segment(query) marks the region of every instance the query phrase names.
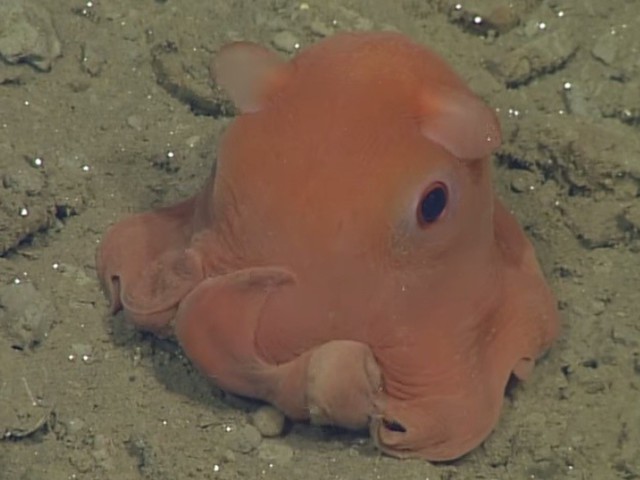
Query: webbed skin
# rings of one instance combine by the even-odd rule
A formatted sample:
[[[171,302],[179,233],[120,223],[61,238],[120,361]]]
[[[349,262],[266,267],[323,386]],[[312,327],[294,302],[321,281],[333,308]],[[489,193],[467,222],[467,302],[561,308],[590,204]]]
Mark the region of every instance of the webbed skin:
[[[97,254],[98,272],[114,312],[119,310],[138,327],[164,336],[174,332],[188,357],[223,389],[271,402],[291,418],[368,429],[380,449],[394,456],[416,456],[431,460],[456,459],[481,443],[497,423],[507,382],[512,373],[524,380],[558,333],[558,316],[554,299],[540,271],[533,249],[517,222],[496,197],[491,185],[490,156],[500,144],[500,129],[493,111],[473,94],[440,56],[396,33],[338,34],[306,49],[289,63],[256,44],[238,43],[223,47],[216,60],[215,77],[242,112],[222,136],[216,169],[198,194],[175,206],[133,216],[114,225],[106,234]]]

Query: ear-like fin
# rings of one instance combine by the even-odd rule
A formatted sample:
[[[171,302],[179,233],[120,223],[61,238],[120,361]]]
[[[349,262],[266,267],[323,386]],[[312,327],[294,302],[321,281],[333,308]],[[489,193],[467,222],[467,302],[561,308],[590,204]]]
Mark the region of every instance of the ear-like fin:
[[[419,100],[422,114],[420,121],[421,132],[426,137],[443,147],[456,157],[462,160],[473,160],[485,158],[497,149],[501,143],[501,131],[495,112],[476,96],[470,93],[442,88],[441,90],[424,92]]]
[[[272,93],[287,80],[291,68],[289,64],[272,51],[252,42],[234,42],[223,47],[216,57],[211,67],[211,75],[218,85],[225,90],[237,107],[244,113],[259,111]]]

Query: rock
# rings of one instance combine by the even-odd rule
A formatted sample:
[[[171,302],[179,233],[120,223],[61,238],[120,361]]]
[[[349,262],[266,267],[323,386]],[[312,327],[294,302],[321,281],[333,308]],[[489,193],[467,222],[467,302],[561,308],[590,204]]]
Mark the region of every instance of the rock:
[[[599,107],[603,116],[614,118],[633,127],[640,124],[640,78],[626,82],[617,84],[615,82],[610,85],[606,89],[598,88],[590,92],[591,98]]]
[[[97,466],[107,471],[110,471],[114,469],[113,446],[113,441],[105,435],[101,434],[96,434],[93,438],[93,447],[91,454]]]
[[[75,343],[71,345],[71,351],[74,359],[77,358],[86,364],[93,363],[94,358],[93,355],[94,354],[92,345],[87,344],[79,343]]]
[[[539,76],[559,70],[573,57],[577,49],[577,43],[563,31],[559,31],[552,33],[544,34],[535,39],[508,53],[494,65],[490,68],[500,77],[508,87],[513,88],[527,83]]]
[[[236,109],[220,89],[216,89],[212,92],[211,87],[208,83],[211,74],[207,69],[209,58],[196,57],[194,52],[180,51],[177,44],[170,42],[164,42],[154,46],[151,51],[153,71],[158,85],[174,97],[191,108],[193,112],[216,117],[230,116]]]
[[[62,55],[61,44],[48,11],[42,7],[27,0],[3,0],[0,4],[0,57],[10,64],[27,63],[41,71],[49,71],[54,60]]]
[[[535,173],[525,170],[518,170],[513,173],[510,184],[511,188],[514,192],[521,193],[527,192],[533,190],[540,182],[537,175]]]
[[[612,65],[616,59],[618,48],[617,37],[609,31],[602,35],[598,38],[591,51],[593,56],[607,65]]]
[[[311,32],[315,35],[322,37],[326,37],[331,36],[334,32],[333,28],[318,20],[315,20],[310,23],[309,27]]]
[[[18,69],[4,62],[2,62],[0,57],[0,85],[18,85],[26,83],[29,78],[25,69]]]
[[[28,163],[20,159],[21,156],[8,141],[6,144],[0,143],[0,257],[9,250],[16,247],[34,233],[48,229],[55,223],[55,204],[49,193],[48,182],[42,167],[36,166],[33,159]]]
[[[243,425],[232,429],[225,435],[227,447],[232,451],[238,453],[248,453],[256,449],[260,444],[262,437],[257,428],[251,425]]]
[[[288,31],[281,31],[273,36],[272,43],[276,49],[286,53],[293,53],[297,51],[300,47],[300,42],[298,38],[292,33]]]
[[[640,233],[640,204],[634,203],[625,210],[623,217],[627,224],[625,226],[633,230],[636,234]]]
[[[293,449],[289,446],[283,443],[272,440],[270,441],[266,441],[259,446],[258,451],[258,457],[261,459],[273,464],[282,465],[290,461],[293,456]]]
[[[596,200],[582,197],[574,197],[567,207],[570,211],[565,214],[567,224],[576,237],[580,240],[584,247],[590,249],[595,248],[610,247],[620,244],[624,244],[626,240],[625,232],[620,227],[619,218],[623,212],[624,208],[618,200],[606,198]]]
[[[99,43],[89,40],[82,45],[80,62],[82,70],[92,77],[99,76],[107,62],[107,57],[106,53],[100,45]]]
[[[55,317],[55,311],[51,303],[30,283],[8,284],[0,288],[0,327],[7,335],[13,347],[21,349],[33,348],[42,342],[50,330]]]
[[[2,185],[2,187],[10,190],[22,192],[27,196],[32,197],[37,195],[45,188],[45,180],[41,174],[34,168],[17,168],[6,171],[0,178]]]
[[[256,410],[251,416],[251,420],[254,426],[256,427],[263,437],[273,437],[281,435],[284,427],[285,417],[279,410],[272,406],[266,405]]]
[[[455,7],[449,9],[449,17],[451,22],[461,25],[466,31],[484,35],[491,31],[495,31],[504,34],[511,30],[520,23],[522,17],[526,15],[528,9],[526,3],[521,1],[512,1],[506,2],[503,0],[486,0],[482,2],[469,2],[464,4],[458,3]]]

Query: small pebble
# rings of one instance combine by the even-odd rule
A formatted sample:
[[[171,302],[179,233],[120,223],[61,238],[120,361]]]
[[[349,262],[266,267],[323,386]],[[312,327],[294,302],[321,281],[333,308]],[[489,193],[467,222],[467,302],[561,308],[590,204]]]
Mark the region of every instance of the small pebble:
[[[628,207],[624,213],[623,217],[630,225],[634,230],[640,231],[640,204],[634,202]]]
[[[596,41],[591,51],[593,56],[607,65],[612,65],[616,58],[618,51],[618,38],[610,33],[608,32],[605,34],[600,36]]]
[[[232,450],[228,449],[222,453],[221,459],[223,463],[232,463],[236,462],[236,456],[235,454]]]
[[[199,135],[194,135],[190,137],[185,141],[185,142],[188,147],[193,148],[200,142],[201,138]]]
[[[143,130],[144,126],[143,121],[141,117],[137,115],[130,115],[127,119],[127,125],[137,131],[139,131]]]
[[[531,190],[531,187],[537,185],[538,181],[537,176],[533,173],[528,171],[522,170],[517,173],[511,181],[510,187],[514,192],[521,193],[526,192]]]
[[[68,361],[73,361],[77,360],[85,364],[92,364],[96,360],[93,349],[92,345],[76,343],[71,345],[71,352],[68,356]]]
[[[320,37],[326,37],[330,36],[334,33],[334,29],[320,21],[314,20],[309,26],[312,33]]]
[[[256,449],[262,440],[262,437],[257,428],[251,425],[244,425],[232,430],[226,434],[227,447],[232,451],[238,453],[248,453]]]
[[[282,31],[276,34],[275,34],[272,40],[272,43],[276,49],[288,53],[292,53],[298,50],[300,46],[300,42],[296,36],[292,33],[288,31]]]
[[[78,433],[85,428],[86,424],[84,421],[78,418],[71,418],[67,423],[67,433],[71,435],[77,434]]]
[[[293,449],[289,446],[283,443],[272,440],[270,441],[266,441],[262,444],[260,446],[258,450],[258,457],[263,460],[273,464],[282,465],[290,461],[293,456]]]
[[[102,73],[103,69],[107,62],[106,58],[106,54],[100,45],[91,41],[82,45],[81,52],[81,68],[92,77],[98,76]]]
[[[257,409],[251,416],[252,423],[258,430],[263,437],[275,437],[281,435],[284,427],[285,417],[279,410],[272,406],[267,405]]]
[[[512,5],[508,4],[502,4],[504,5],[499,5],[492,9],[486,19],[487,23],[500,33],[506,33],[517,25],[519,21],[519,18]]]
[[[5,334],[14,347],[20,349],[32,348],[42,343],[46,338],[56,318],[56,310],[46,296],[42,295],[31,283],[18,281],[11,284],[0,287],[0,334]]]

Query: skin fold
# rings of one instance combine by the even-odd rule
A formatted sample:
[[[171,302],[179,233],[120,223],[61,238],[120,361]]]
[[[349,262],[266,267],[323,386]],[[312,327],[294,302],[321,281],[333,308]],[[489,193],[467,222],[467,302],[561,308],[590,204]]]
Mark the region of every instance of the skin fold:
[[[477,447],[493,430],[502,407],[505,386],[511,375],[524,379],[531,373],[535,360],[548,349],[558,332],[557,304],[542,275],[531,245],[517,222],[492,192],[490,156],[500,145],[500,129],[495,115],[438,55],[397,33],[342,33],[309,47],[288,63],[261,46],[242,41],[222,47],[211,70],[218,85],[226,91],[241,112],[220,140],[216,171],[193,197],[170,207],[125,218],[107,231],[97,253],[98,274],[114,312],[120,311],[139,328],[164,336],[175,334],[187,355],[206,376],[233,393],[268,400],[291,418],[358,429],[367,427],[380,450],[398,457],[419,457],[434,461],[454,459]]]

